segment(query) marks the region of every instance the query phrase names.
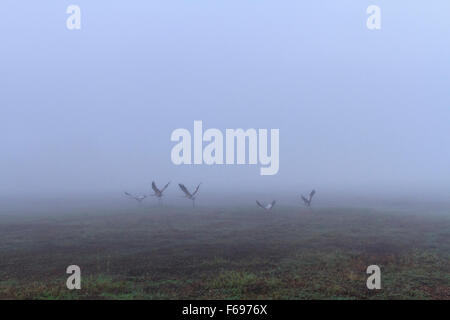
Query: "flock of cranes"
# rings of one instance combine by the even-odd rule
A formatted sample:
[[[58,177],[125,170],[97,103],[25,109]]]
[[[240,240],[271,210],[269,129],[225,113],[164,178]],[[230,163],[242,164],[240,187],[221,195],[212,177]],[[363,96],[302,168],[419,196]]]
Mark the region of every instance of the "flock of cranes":
[[[197,185],[195,189],[192,193],[187,189],[185,185],[180,183],[178,185],[181,190],[184,194],[184,197],[192,201],[192,206],[195,207],[195,202],[201,183]],[[159,206],[162,202],[163,193],[171,183],[169,181],[163,188],[159,189],[153,180],[151,186],[154,193],[149,196],[151,196],[157,197]],[[311,208],[312,200],[316,192],[315,190],[311,190],[308,197],[301,195],[301,199],[302,199],[306,207]],[[258,200],[256,202],[257,206],[267,211],[272,210],[276,203],[275,199],[270,203],[266,205],[261,204]],[[133,195],[127,192],[123,193],[130,198],[142,203],[143,200],[148,197],[147,195]]]

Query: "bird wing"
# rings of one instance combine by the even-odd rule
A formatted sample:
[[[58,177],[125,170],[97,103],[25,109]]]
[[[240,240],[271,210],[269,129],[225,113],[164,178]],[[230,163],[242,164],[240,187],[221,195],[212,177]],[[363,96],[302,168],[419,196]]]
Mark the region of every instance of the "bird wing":
[[[311,201],[316,192],[315,190],[312,190],[309,196],[309,200]]]
[[[274,206],[276,202],[275,200],[271,202],[273,203],[270,204],[270,208],[271,210]]]
[[[161,192],[157,187],[154,181],[152,183],[152,188],[155,193],[160,193]]]
[[[184,192],[186,196],[191,197],[192,197],[192,196],[185,186],[183,184],[179,184],[180,189]]]
[[[256,204],[260,207],[264,209],[266,209],[260,202],[256,200]]]
[[[169,186],[170,182],[169,182],[161,189],[161,193]]]
[[[124,192],[125,195],[134,199],[135,199],[135,197],[129,193],[128,192]]]
[[[139,200],[139,197],[137,197],[127,192],[124,192],[124,194],[133,199],[138,200]]]
[[[201,182],[196,188],[193,194],[191,195],[194,196],[197,194],[197,193],[201,184]]]
[[[304,202],[306,205],[308,202],[308,200],[305,196],[301,195],[301,198]]]

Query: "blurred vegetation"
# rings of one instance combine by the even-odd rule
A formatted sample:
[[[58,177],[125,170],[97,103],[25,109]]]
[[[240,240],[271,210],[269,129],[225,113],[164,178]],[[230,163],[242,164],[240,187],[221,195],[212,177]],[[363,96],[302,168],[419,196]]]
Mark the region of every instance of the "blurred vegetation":
[[[304,209],[278,206],[270,213],[255,208],[211,209],[150,208],[114,214],[101,213],[64,216],[29,216],[0,220],[0,299],[450,299],[450,215],[384,212],[361,209],[329,208]],[[372,264],[380,265],[382,273],[382,290],[369,291],[366,287],[366,267]],[[80,265],[82,272],[82,289],[71,291],[66,288],[66,267],[72,264]]]

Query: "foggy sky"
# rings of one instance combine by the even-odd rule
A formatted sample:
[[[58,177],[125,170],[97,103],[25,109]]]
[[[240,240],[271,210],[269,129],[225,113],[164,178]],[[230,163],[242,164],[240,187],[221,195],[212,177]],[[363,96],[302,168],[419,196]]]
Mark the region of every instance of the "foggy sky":
[[[393,190],[397,192],[440,192],[447,196],[450,189],[450,3],[446,1],[304,1],[245,0],[195,1],[32,1],[3,0],[0,4],[2,15],[0,22],[0,192],[2,196],[33,195],[72,195],[84,193],[146,192],[152,180],[193,185],[202,182],[206,190],[237,192],[260,190],[278,192],[292,188],[304,193],[313,187],[323,190]],[[193,130],[193,120],[202,120],[205,129],[250,128],[280,129],[280,170],[276,176],[259,176],[259,166],[175,166],[170,159],[172,131],[178,128]],[[372,32],[366,28],[366,9],[372,3],[382,8],[382,30]],[[71,4],[80,5],[82,12],[82,30],[66,30],[66,7]]]

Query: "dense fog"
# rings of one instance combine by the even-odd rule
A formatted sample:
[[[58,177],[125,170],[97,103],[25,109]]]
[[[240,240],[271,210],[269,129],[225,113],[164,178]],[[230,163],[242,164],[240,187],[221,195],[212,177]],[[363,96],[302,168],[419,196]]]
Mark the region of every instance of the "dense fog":
[[[66,29],[66,3],[55,4],[40,2],[24,4],[8,0],[2,2],[0,81],[0,173],[0,198],[4,208],[61,203],[102,203],[131,205],[122,193],[150,194],[153,179],[159,187],[170,181],[165,204],[183,205],[178,183],[194,188],[200,181],[199,205],[253,204],[256,196],[266,201],[276,198],[288,205],[300,204],[299,195],[317,189],[317,203],[325,206],[354,204],[369,205],[413,203],[434,204],[446,203],[450,193],[450,116],[449,73],[450,4],[443,1],[425,6],[421,2],[377,1],[383,10],[382,30],[371,31],[366,28],[368,2],[344,1],[282,1],[150,1],[131,4],[124,2],[76,1],[82,11],[82,30]],[[260,164],[187,164],[175,165],[171,158],[172,148],[178,143],[170,140],[173,130],[185,127],[194,138],[194,120],[202,121],[204,130],[216,128],[225,135],[226,129],[279,129],[279,171],[273,175],[260,175]],[[146,205],[155,205],[150,197]]]

